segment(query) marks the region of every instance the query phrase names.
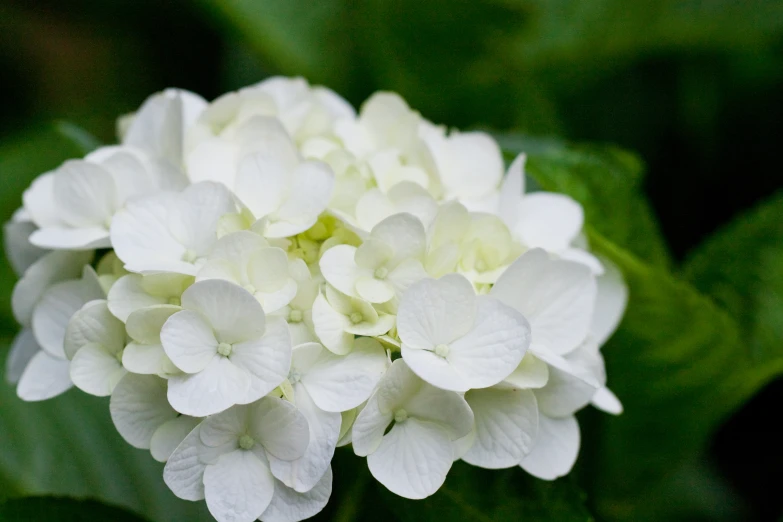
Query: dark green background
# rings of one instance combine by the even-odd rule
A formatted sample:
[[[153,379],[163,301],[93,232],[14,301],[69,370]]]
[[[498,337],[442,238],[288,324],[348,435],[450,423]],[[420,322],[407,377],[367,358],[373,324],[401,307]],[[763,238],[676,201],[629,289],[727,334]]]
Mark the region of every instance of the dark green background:
[[[429,0],[301,1],[202,0],[198,1],[0,0],[0,211],[5,219],[20,202],[20,193],[33,176],[80,152],[52,128],[52,121],[72,121],[107,143],[113,139],[115,116],[134,110],[147,94],[171,85],[188,88],[209,98],[276,73],[299,75],[334,88],[356,105],[378,88],[398,91],[425,116],[439,123],[504,132],[508,149],[539,150],[531,159],[530,172],[543,187],[570,193],[585,204],[590,226],[637,257],[616,253],[641,304],[648,295],[654,306],[634,308],[607,351],[610,379],[628,408],[625,420],[606,420],[588,412],[582,419],[587,442],[576,473],[565,485],[577,484],[587,495],[520,477],[518,473],[470,475],[459,466],[452,484],[461,497],[449,501],[440,493],[429,504],[391,503],[399,520],[431,520],[426,511],[454,505],[479,506],[450,516],[481,519],[579,520],[588,509],[598,520],[777,520],[782,510],[783,429],[776,427],[783,402],[783,383],[773,381],[783,350],[783,206],[780,152],[783,141],[783,2],[768,0]],[[38,450],[9,445],[13,455],[0,457],[0,484],[17,484],[7,494],[59,492],[57,478],[36,479],[65,457],[48,461]],[[325,518],[362,520],[362,505],[383,506],[384,495],[366,484],[350,458],[335,462],[337,490]],[[72,422],[62,401],[25,410],[6,388],[0,398],[0,429],[19,429],[9,419],[50,408],[59,418],[39,430],[55,430]],[[124,452],[93,477],[107,478],[129,460],[148,458],[113,441],[96,446],[98,454]],[[4,266],[0,308],[4,339],[15,332],[7,302],[12,278]],[[559,141],[528,139],[527,135],[578,142],[606,142],[636,152],[634,157],[610,148],[563,148]],[[751,351],[764,376],[746,377],[731,350]],[[643,369],[633,355],[649,348],[659,351]],[[536,511],[538,505],[581,506],[565,515],[553,510]],[[485,485],[475,496],[464,495],[469,479]],[[106,407],[101,401],[87,402],[97,417]],[[144,510],[149,517],[169,509],[163,504]],[[75,447],[91,437],[67,434]],[[89,496],[89,485],[63,491]],[[122,486],[102,497],[123,498]],[[699,353],[687,351],[688,343],[705,347]],[[670,385],[677,392],[652,395]],[[713,416],[703,413],[720,402]],[[94,422],[106,428],[105,416]]]

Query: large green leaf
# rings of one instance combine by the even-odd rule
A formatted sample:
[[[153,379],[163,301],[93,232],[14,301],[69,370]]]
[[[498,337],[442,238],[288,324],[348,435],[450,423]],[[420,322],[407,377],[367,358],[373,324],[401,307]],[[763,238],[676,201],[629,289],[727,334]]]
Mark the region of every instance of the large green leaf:
[[[651,264],[665,266],[670,264],[669,255],[652,210],[642,194],[643,166],[639,158],[631,153],[613,146],[586,145],[567,145],[557,140],[532,138],[521,135],[496,135],[497,139],[509,159],[521,152],[527,153],[526,173],[544,190],[568,194],[584,206],[586,222],[615,243],[621,245]]]
[[[51,495],[93,498],[130,509],[157,521],[186,521],[211,520],[203,502],[191,503],[176,498],[162,481],[162,465],[154,461],[147,451],[133,449],[118,434],[110,418],[108,399],[96,398],[74,389],[54,399],[38,403],[26,403],[17,398],[13,388],[3,381],[0,385],[0,473],[0,496],[35,495]],[[4,358],[7,351],[4,347],[0,352],[0,357]]]
[[[620,328],[604,349],[610,385],[624,403],[625,413],[619,417],[602,419],[600,437],[590,456],[590,492],[600,515],[610,520],[656,520],[656,514],[668,507],[664,503],[655,502],[654,497],[668,480],[676,478],[681,466],[704,448],[710,435],[724,419],[772,376],[783,371],[783,358],[761,367],[755,365],[735,320],[687,283],[679,280],[660,268],[651,266],[596,234],[591,234],[591,245],[601,254],[611,259],[623,272],[630,290],[630,303]]]
[[[783,268],[783,191],[738,218],[712,236],[689,255],[684,265],[684,276],[698,289],[712,298],[739,321],[743,336],[743,347],[757,365],[783,358]]]
[[[128,511],[91,500],[79,500],[70,498],[48,497],[27,497],[20,499],[13,499],[0,504],[0,521],[7,522],[29,522],[33,521],[48,522],[91,522],[97,520],[102,520],[114,522],[146,522],[142,518]]]

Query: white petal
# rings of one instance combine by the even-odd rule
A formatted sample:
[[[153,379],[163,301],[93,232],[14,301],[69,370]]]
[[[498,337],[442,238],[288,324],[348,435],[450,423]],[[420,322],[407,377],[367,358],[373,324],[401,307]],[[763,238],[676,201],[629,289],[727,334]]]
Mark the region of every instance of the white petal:
[[[390,281],[376,279],[373,277],[365,277],[357,277],[355,286],[357,295],[363,299],[372,303],[384,303],[395,297],[395,290]]]
[[[150,271],[169,271],[195,275],[196,269],[194,265],[183,260],[186,249],[169,230],[170,211],[179,203],[179,195],[172,192],[162,192],[155,195],[141,198],[127,203],[125,207],[117,212],[112,220],[110,230],[111,242],[117,256],[125,263],[126,269],[137,272]]]
[[[348,353],[353,348],[354,335],[346,332],[345,330],[350,324],[350,320],[345,316],[333,309],[331,305],[323,295],[319,293],[313,304],[312,311],[312,318],[315,332],[321,342],[331,351],[336,354],[342,355]]]
[[[30,361],[40,349],[32,333],[32,329],[26,328],[18,333],[14,339],[6,360],[5,369],[6,380],[11,383],[17,383]]]
[[[376,225],[371,232],[371,237],[392,247],[393,257],[389,264],[394,267],[403,260],[411,258],[422,260],[426,246],[426,237],[424,228],[420,220],[410,214],[403,213],[390,216]]]
[[[556,419],[539,414],[539,428],[537,440],[532,450],[522,461],[520,465],[524,470],[536,477],[546,480],[553,480],[569,473],[577,458],[580,444],[579,426],[574,416]]]
[[[287,166],[278,158],[270,158],[260,153],[244,157],[238,165],[235,192],[244,205],[259,219],[278,210],[283,201],[288,184],[288,174]]]
[[[217,222],[223,215],[237,211],[232,195],[224,185],[212,182],[203,182],[190,186],[181,193],[174,205],[170,210],[168,225],[173,236],[188,249],[199,256],[207,256],[217,241]]]
[[[309,161],[298,166],[292,174],[290,183],[295,189],[290,192],[287,199],[277,212],[278,219],[292,223],[296,223],[306,216],[316,217],[324,211],[331,197],[334,184],[334,175],[331,169],[326,163],[315,161]]]
[[[532,352],[528,351],[525,355],[517,368],[508,376],[504,380],[504,382],[523,389],[534,389],[543,387],[547,383],[549,376],[549,368],[545,362],[535,356]]]
[[[476,425],[476,437],[472,446],[462,458],[472,465],[490,469],[498,469],[512,467],[519,464],[523,457],[530,452],[536,439],[538,428],[538,410],[535,397],[530,390],[513,390],[490,388],[481,390],[472,390],[467,393],[465,398],[473,411]]]
[[[190,310],[183,310],[174,314],[165,322],[160,333],[160,339],[166,354],[177,367],[184,372],[194,373],[204,370],[213,360],[217,353],[218,343],[210,326],[201,314]]]
[[[167,298],[160,296],[155,296],[151,295],[145,291],[142,285],[142,276],[137,274],[130,274],[122,277],[114,283],[108,293],[107,299],[109,308],[116,317],[125,322],[130,314],[138,309],[150,306],[164,304],[168,302]]]
[[[591,400],[591,404],[597,408],[607,413],[618,415],[623,412],[623,408],[622,404],[613,392],[606,387],[602,387],[594,394]]]
[[[204,370],[196,374],[172,376],[169,380],[168,399],[173,408],[183,414],[199,417],[210,415],[220,412],[235,404],[244,398],[250,385],[250,378],[247,371],[239,368],[232,363],[228,359],[216,354],[213,359]]]
[[[5,223],[3,227],[3,235],[5,252],[11,266],[16,274],[20,276],[35,262],[46,254],[45,250],[35,246],[29,240],[30,235],[37,229],[36,225],[28,219],[17,218],[24,213],[24,208],[17,210],[11,220]]]
[[[127,373],[116,356],[105,351],[102,346],[95,344],[87,344],[78,350],[71,362],[70,369],[71,379],[76,386],[87,393],[97,396],[107,396],[111,394],[114,388],[123,376]]]
[[[476,297],[472,285],[462,276],[454,274],[445,276],[438,280],[428,279],[423,280],[410,287],[401,297],[397,318],[398,334],[405,345],[417,349],[428,349],[442,343],[447,344],[466,334],[473,325],[476,312]]]
[[[58,170],[55,176],[53,186],[54,198],[62,220],[72,227],[77,228],[85,228],[104,225],[111,218],[118,204],[114,180],[107,170],[95,164],[82,160],[67,160]]]
[[[222,280],[206,280],[195,283],[182,293],[181,302],[183,308],[198,312],[206,318],[214,331],[218,341],[232,344],[238,342],[259,338],[264,334],[265,318],[262,306],[251,294],[238,285]]]
[[[204,487],[206,502],[210,512],[219,522],[252,522],[262,514],[271,501],[274,491],[274,480],[269,470],[252,451],[237,450],[220,456],[216,464],[207,466],[204,475]]]
[[[567,248],[580,232],[584,221],[583,211],[580,204],[568,196],[552,193],[540,192],[525,195],[518,209],[517,223],[511,228],[521,242],[531,248],[540,247],[552,252],[558,252]]]
[[[295,460],[303,455],[309,444],[309,430],[306,418],[291,404],[281,399],[273,397],[266,397],[250,406],[250,426],[251,434],[257,442],[261,444],[267,452],[278,459],[289,460]]]
[[[388,280],[394,288],[395,291],[398,296],[402,295],[409,287],[428,276],[426,271],[420,261],[415,259],[406,259],[390,272],[388,276]]]
[[[574,360],[569,356],[567,360],[570,366],[559,368],[550,365],[549,372],[549,378],[547,384],[535,392],[540,410],[547,415],[553,417],[563,417],[571,415],[588,404],[600,386],[591,370],[585,367],[583,361]],[[578,355],[585,348],[581,348],[571,355]]]
[[[269,506],[259,519],[263,522],[298,522],[318,514],[326,505],[331,494],[333,477],[331,467],[329,467],[315,486],[305,493],[300,493],[291,488],[287,487],[280,481],[275,480],[275,493]]]
[[[271,469],[275,477],[280,480],[287,486],[299,492],[307,492],[317,484],[329,468],[335,449],[341,425],[341,414],[325,412],[317,407],[304,387],[300,385],[295,386],[295,403],[297,408],[307,420],[309,428],[309,444],[304,454],[298,459],[291,461],[282,460],[270,455],[269,459]]]
[[[153,435],[157,429],[167,422],[175,419],[178,415],[168,403],[166,396],[166,381],[156,376],[150,376],[126,374],[114,389],[111,396],[110,409],[112,419],[117,430],[126,442],[137,448],[148,449]]]
[[[24,192],[23,197],[24,208],[30,215],[34,223],[39,227],[61,226],[64,224],[62,220],[54,200],[54,190],[55,172],[47,172],[34,179],[30,187]]]
[[[166,484],[177,497],[187,500],[196,501],[204,498],[203,475],[207,465],[198,457],[203,451],[203,445],[200,441],[198,425],[191,431],[177,447],[169,458],[164,469],[163,477]]]
[[[466,436],[474,427],[474,418],[470,406],[460,394],[440,389],[426,383],[419,381],[420,385],[415,393],[405,401],[404,407],[409,417],[414,417],[423,420],[434,422],[445,428],[451,440],[456,440]]]
[[[124,348],[126,335],[124,324],[110,313],[105,300],[95,300],[86,304],[72,316],[67,326],[64,339],[64,351],[67,358],[72,359],[80,348],[91,343],[98,344],[111,355],[117,356]]]
[[[179,306],[163,304],[161,305],[154,305],[139,309],[130,314],[126,320],[125,328],[129,336],[136,341],[147,344],[159,344],[161,331],[164,325],[170,317],[181,310]]]
[[[179,416],[164,423],[154,432],[150,441],[150,452],[154,459],[160,462],[167,462],[175,450],[192,430],[201,422],[201,419],[188,416]]]
[[[487,296],[482,296],[477,299],[477,310],[475,324],[471,331],[451,344],[446,358],[451,366],[466,379],[471,388],[483,388],[496,384],[513,372],[521,361],[530,343],[530,328],[523,316],[511,308]]]
[[[326,411],[343,412],[356,407],[368,399],[386,369],[386,357],[381,344],[371,338],[358,338],[355,343],[353,350],[345,356],[336,356],[321,348],[320,358],[303,374],[302,383],[318,407]],[[294,356],[296,358],[297,349]]]
[[[217,414],[211,416],[201,424],[200,433],[200,438],[202,443],[209,447],[220,447],[229,445],[235,448],[238,447],[239,438],[247,432],[249,415],[250,411],[248,407],[242,406],[235,406]]]
[[[420,499],[431,495],[437,491],[444,482],[453,460],[451,441],[445,429],[436,424],[409,418],[403,422],[395,424],[389,433],[385,435],[378,448],[366,458],[373,477],[394,493],[405,498]]]
[[[54,397],[68,390],[73,384],[70,377],[70,364],[67,360],[54,357],[43,351],[39,351],[32,358],[19,379],[17,394],[24,401],[40,401]]]
[[[626,308],[628,301],[628,288],[623,279],[622,274],[615,264],[603,258],[603,264],[605,268],[605,273],[597,279],[597,292],[593,317],[591,322],[590,331],[596,343],[600,346],[605,343],[618,327]]]
[[[186,157],[186,168],[189,179],[194,183],[205,181],[215,181],[223,183],[229,187],[233,187],[235,182],[236,163],[239,146],[233,142],[228,142],[220,138],[212,137],[204,140],[193,147]]]
[[[595,279],[588,268],[581,264],[562,260],[550,260],[544,250],[534,249],[526,253],[513,263],[500,277],[489,294],[523,314],[531,324],[533,342],[544,346],[558,354],[564,354],[576,348],[585,338],[589,330],[593,312],[596,293]]]
[[[352,427],[352,444],[354,452],[357,456],[364,457],[374,452],[380,445],[386,429],[393,420],[393,413],[390,411],[383,411],[379,408],[377,391],[368,401],[364,408],[360,411]]]
[[[80,228],[69,228],[51,227],[38,230],[31,235],[30,242],[42,248],[57,249],[88,250],[98,248],[106,248],[111,247],[111,243],[109,235],[109,230],[104,226],[92,226]]]
[[[12,307],[16,320],[23,325],[29,325],[32,319],[33,309],[49,287],[61,281],[78,278],[81,274],[84,266],[90,262],[93,256],[92,252],[79,252],[55,251],[46,254],[30,266],[22,277],[15,285],[12,296]]]
[[[263,248],[249,255],[247,270],[249,280],[256,290],[261,292],[268,293],[274,292],[278,290],[283,286],[285,281],[289,278],[288,273],[289,262],[286,254],[281,248]]]
[[[526,160],[526,154],[520,153],[514,160],[509,167],[504,180],[501,186],[498,207],[498,215],[511,230],[517,222],[517,209],[525,191],[524,167]]]
[[[248,403],[257,400],[266,395],[281,383],[288,375],[291,363],[291,345],[290,334],[286,323],[281,319],[275,318],[268,321],[265,335],[259,339],[235,344],[229,358],[234,365],[246,369],[250,377],[250,385],[244,398],[237,400],[238,403]]]
[[[350,296],[358,297],[356,290],[356,281],[361,277],[373,278],[373,274],[372,270],[358,267],[354,260],[357,248],[349,245],[338,245],[325,251],[320,259],[319,264],[322,273],[327,282],[343,293]]]

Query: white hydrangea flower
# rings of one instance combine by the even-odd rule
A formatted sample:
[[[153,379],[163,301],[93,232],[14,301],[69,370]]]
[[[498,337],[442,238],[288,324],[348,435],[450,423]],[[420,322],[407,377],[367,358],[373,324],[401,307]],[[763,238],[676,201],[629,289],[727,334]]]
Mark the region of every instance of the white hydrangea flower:
[[[24,206],[39,229],[30,236],[30,241],[40,247],[58,249],[88,249],[110,247],[109,230],[113,217],[129,199],[163,190],[179,190],[187,184],[184,175],[169,164],[149,156],[140,150],[127,147],[111,146],[98,149],[81,160],[68,160],[54,171],[39,176],[24,193]]]
[[[403,360],[398,359],[391,366],[381,380],[376,391],[359,414],[352,428],[353,451],[360,456],[367,456],[368,465],[372,475],[392,492],[405,498],[418,499],[430,496],[438,490],[443,483],[454,459],[453,442],[467,435],[472,429],[473,415],[467,403],[459,394],[437,388],[421,380],[411,371]]]
[[[161,462],[165,462],[184,439],[199,423],[200,419],[179,414],[170,405],[166,397],[166,380],[155,376],[127,373],[116,385],[111,395],[110,406],[111,417],[116,428],[125,441],[138,449],[149,449],[152,457]]]
[[[349,296],[363,299],[371,303],[382,303],[390,300],[399,295],[412,284],[426,276],[422,263],[426,246],[426,236],[422,223],[410,214],[396,214],[378,223],[372,230],[369,236],[358,248],[348,245],[338,245],[326,251],[321,258],[319,265],[326,281],[339,291]]]
[[[359,114],[334,92],[299,79],[276,77],[208,102],[187,91],[168,89],[149,97],[135,113],[118,121],[121,145],[103,148],[37,178],[25,194],[24,205],[5,226],[5,250],[19,279],[12,298],[13,313],[23,328],[14,341],[5,370],[23,400],[46,400],[75,385],[92,395],[110,396],[110,414],[125,441],[165,463],[164,480],[179,498],[205,501],[217,521],[297,522],[320,512],[329,500],[333,479],[331,462],[337,447],[351,444],[375,478],[395,494],[418,500],[438,491],[455,459],[492,470],[518,466],[547,481],[568,474],[577,459],[581,438],[575,413],[590,404],[608,413],[620,414],[623,405],[609,389],[601,347],[619,326],[629,294],[617,267],[588,253],[581,205],[564,195],[524,192],[524,154],[513,161],[503,181],[503,158],[496,142],[488,133],[451,131],[425,120],[395,93],[377,93],[364,103]],[[93,265],[93,248],[112,248]]]
[[[266,313],[272,313],[289,304],[296,295],[298,286],[297,280],[309,277],[309,271],[305,263],[300,259],[289,260],[286,252],[279,248],[270,246],[264,238],[252,232],[240,231],[222,237],[216,244],[205,265],[199,270],[196,280],[219,279],[226,280],[241,286],[255,297],[262,305]]]
[[[193,430],[176,449],[169,459],[164,470],[164,480],[176,495],[187,500],[205,499],[211,514],[220,522],[251,522],[260,517],[269,506],[275,494],[276,484],[268,463],[271,457],[286,460],[298,459],[306,450],[309,440],[307,420],[294,406],[279,398],[265,397],[247,406],[235,406],[219,414],[209,417]]]
[[[274,238],[289,237],[305,231],[316,223],[320,214],[327,208],[334,185],[334,175],[328,164],[318,161],[301,161],[299,154],[282,127],[279,127],[276,147],[246,155],[239,163],[234,188],[238,197],[258,221],[253,228],[267,237]]]
[[[344,355],[353,349],[355,336],[379,336],[388,332],[396,325],[396,316],[376,309],[372,304],[359,298],[346,296],[328,284],[324,286],[324,292],[318,294],[313,304],[312,311],[312,319],[316,335],[326,348],[336,354]]]
[[[477,296],[471,284],[463,276],[452,274],[438,280],[426,279],[412,286],[402,296],[397,317],[397,328],[402,344],[402,356],[410,368],[420,377],[430,383],[443,389],[464,392],[472,388],[485,388],[498,383],[514,371],[521,361],[530,343],[530,327],[525,317],[499,301],[487,296]]]
[[[174,273],[155,273],[147,275],[131,274],[122,276],[111,286],[107,296],[109,310],[121,321],[126,322],[132,313],[143,308],[159,305],[179,305],[182,293],[194,282],[194,276]]]
[[[597,258],[582,248],[575,246],[580,237],[584,222],[584,213],[581,205],[570,197],[562,194],[546,192],[525,193],[524,167],[526,159],[525,154],[520,154],[512,163],[503,182],[499,198],[499,214],[512,232],[515,238],[528,248],[542,248],[562,258],[580,262],[588,266],[596,274],[603,273],[603,266]]]
[[[178,412],[194,416],[205,416],[220,412],[235,404],[246,404],[260,399],[282,383],[289,373],[291,358],[291,342],[286,322],[276,318],[266,318],[260,303],[248,292],[235,284],[221,280],[206,280],[194,284],[183,293],[181,301],[183,310],[172,315],[163,326],[160,336],[165,352],[171,360],[183,373],[169,378],[168,395],[169,401]]]
[[[111,228],[112,244],[118,257],[124,262],[127,270],[141,273],[172,272],[188,275],[195,275],[203,264],[217,240],[217,223],[222,216],[235,211],[236,207],[232,196],[224,186],[209,181],[188,186],[183,192],[162,192],[130,202],[114,216]]]

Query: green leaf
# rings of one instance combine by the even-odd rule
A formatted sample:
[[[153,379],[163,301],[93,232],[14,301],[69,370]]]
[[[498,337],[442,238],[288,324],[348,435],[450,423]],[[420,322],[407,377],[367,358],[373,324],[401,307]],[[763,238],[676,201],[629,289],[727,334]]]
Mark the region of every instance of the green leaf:
[[[100,140],[81,127],[73,123],[65,121],[59,121],[54,124],[57,131],[66,138],[70,140],[84,155],[88,154],[102,145]]]
[[[585,496],[571,479],[562,479],[552,482],[541,481],[526,474],[519,468],[504,470],[485,470],[457,461],[451,470],[444,485],[431,497],[421,500],[412,501],[396,496],[379,486],[379,496],[400,522],[438,522],[446,520],[469,520],[479,522],[499,522],[523,520],[530,522],[585,522],[593,520],[585,505]]]
[[[28,498],[13,499],[0,504],[0,520],[7,522],[51,521],[56,522],[92,522],[96,520],[104,520],[114,522],[146,522],[144,519],[128,511],[91,500],[80,500],[69,498],[45,497],[26,497]]]
[[[783,191],[750,211],[745,213],[714,234],[689,255],[684,265],[684,277],[738,320],[743,336],[743,347],[757,366],[783,358],[783,261]]]
[[[704,448],[711,434],[722,421],[772,376],[783,371],[783,359],[760,369],[754,365],[737,324],[732,317],[687,283],[677,279],[662,269],[647,264],[593,232],[590,236],[592,248],[613,261],[623,272],[630,290],[630,304],[620,327],[604,349],[610,386],[624,404],[625,413],[617,417],[601,418],[600,435],[590,456],[589,485],[599,516],[611,520],[656,520],[656,510],[665,509],[667,504],[655,500],[655,493],[680,470],[680,466]]]
[[[544,190],[568,194],[584,206],[586,222],[612,241],[626,248],[649,263],[660,266],[668,266],[670,262],[668,251],[650,206],[642,194],[643,166],[639,158],[631,153],[613,146],[586,145],[567,145],[555,139],[532,138],[521,135],[495,135],[509,160],[521,152],[527,153],[526,173]]]
[[[135,449],[127,444],[116,431],[110,418],[108,399],[92,397],[75,388],[52,400],[35,403],[26,403],[17,398],[14,389],[3,381],[0,385],[0,403],[2,407],[0,424],[0,496],[45,495],[88,497],[127,508],[158,521],[211,521],[203,502],[189,503],[174,496],[162,480],[162,464],[155,462],[147,451]],[[1,349],[0,356],[4,361],[7,350]]]

